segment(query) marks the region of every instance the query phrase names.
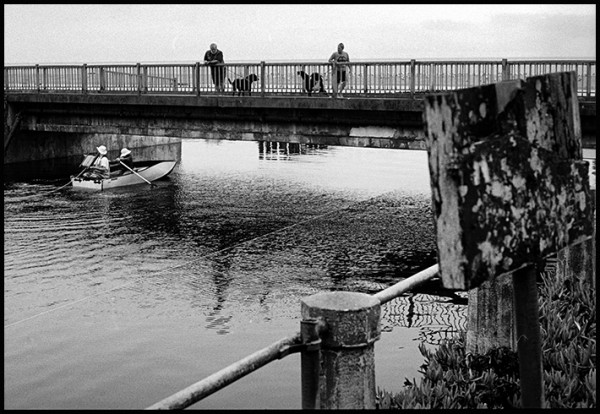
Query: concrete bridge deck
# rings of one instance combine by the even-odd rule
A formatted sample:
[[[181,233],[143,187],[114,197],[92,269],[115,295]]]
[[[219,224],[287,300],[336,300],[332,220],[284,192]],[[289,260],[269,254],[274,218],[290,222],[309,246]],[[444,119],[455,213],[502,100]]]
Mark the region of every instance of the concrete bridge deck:
[[[5,98],[15,113],[22,113],[19,129],[23,131],[88,134],[115,134],[186,138],[198,138],[311,143],[311,144],[410,149],[424,149],[424,135],[422,115],[422,98],[372,98],[356,97],[345,99],[302,97],[253,97],[168,95],[78,94],[45,94],[13,93]],[[596,102],[580,102],[584,148],[595,148]]]

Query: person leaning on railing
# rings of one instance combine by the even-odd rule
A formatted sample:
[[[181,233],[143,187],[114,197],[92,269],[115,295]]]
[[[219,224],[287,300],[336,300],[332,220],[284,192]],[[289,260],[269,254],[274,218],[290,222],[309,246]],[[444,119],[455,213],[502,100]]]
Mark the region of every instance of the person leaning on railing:
[[[339,97],[343,97],[342,92],[346,84],[347,72],[347,68],[346,63],[350,61],[348,53],[344,51],[344,46],[343,42],[338,44],[337,51],[332,54],[329,60],[329,62],[333,64],[336,69],[336,80],[338,85],[337,94]]]
[[[211,76],[217,92],[224,92],[224,81],[226,72],[226,68],[222,65],[224,65],[223,53],[218,49],[216,44],[212,43],[209,50],[205,52],[204,59],[204,64],[210,66]]]

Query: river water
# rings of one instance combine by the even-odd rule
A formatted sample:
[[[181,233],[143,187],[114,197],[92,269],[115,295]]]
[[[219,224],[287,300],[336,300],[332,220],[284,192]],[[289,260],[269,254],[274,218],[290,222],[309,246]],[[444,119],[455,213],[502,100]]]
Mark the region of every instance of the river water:
[[[338,290],[374,293],[436,263],[426,152],[340,147],[271,146],[255,142],[182,140],[180,163],[169,177],[153,187],[144,185],[102,192],[81,192],[65,186],[66,178],[14,180],[4,184],[4,409],[140,409],[155,403],[254,352],[300,330],[300,299],[320,292]],[[418,378],[423,359],[417,348],[420,342],[433,346],[465,327],[466,294],[445,292],[435,282],[383,305],[381,338],[375,345],[377,387],[394,392],[401,388],[405,378]],[[300,357],[296,353],[266,366],[192,406],[197,409],[228,408],[301,408]]]

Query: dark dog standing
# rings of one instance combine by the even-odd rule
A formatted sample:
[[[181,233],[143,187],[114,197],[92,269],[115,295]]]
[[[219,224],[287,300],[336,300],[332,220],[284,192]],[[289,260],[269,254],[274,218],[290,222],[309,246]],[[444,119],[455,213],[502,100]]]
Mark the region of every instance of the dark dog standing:
[[[323,83],[323,78],[319,73],[315,72],[308,76],[305,72],[301,70],[296,73],[302,78],[304,82],[303,86],[305,93],[306,91],[310,97],[312,92],[319,93],[326,93]]]
[[[228,81],[229,81],[233,88],[233,95],[235,96],[237,90],[238,96],[243,95],[247,92],[250,97],[251,91],[252,83],[259,80],[257,74],[251,74],[243,78],[237,78],[232,82],[228,77]]]

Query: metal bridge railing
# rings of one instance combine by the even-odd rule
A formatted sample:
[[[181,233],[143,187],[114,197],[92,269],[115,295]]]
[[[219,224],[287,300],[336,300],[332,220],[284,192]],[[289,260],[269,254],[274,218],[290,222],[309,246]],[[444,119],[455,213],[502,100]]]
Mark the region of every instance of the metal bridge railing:
[[[327,331],[327,325],[321,321],[316,322],[304,319],[301,323],[301,331],[282,339],[244,358],[168,397],[146,408],[149,409],[182,409],[192,405],[267,364],[295,352],[302,352],[302,408],[316,408],[316,391],[319,387],[319,381],[333,385],[328,393],[347,393],[352,391],[341,389],[343,385],[338,384],[334,381],[329,381],[325,378],[319,379],[319,368],[318,351],[320,347],[321,338]],[[440,267],[436,264],[406,279],[371,296],[377,300],[382,305],[436,276]],[[368,376],[368,372],[364,372],[363,367],[355,366],[351,376]],[[355,346],[350,352],[357,352]]]
[[[347,63],[347,84],[343,91],[345,97],[411,97],[417,94],[453,90],[556,72],[572,71],[576,72],[578,96],[585,98],[596,98],[596,60],[542,60],[510,61],[503,59],[495,61],[439,61],[353,62]],[[144,94],[156,94],[160,93],[208,95],[217,93],[211,77],[210,68],[199,62],[189,64],[63,65],[4,66],[4,93],[19,92],[121,93]],[[225,69],[225,94],[232,93],[230,82],[254,73],[259,79],[252,84],[252,96],[287,95],[306,95],[305,84],[298,72],[303,71],[309,76],[314,73],[320,74],[328,94],[334,93],[336,68],[330,63],[301,62],[262,62],[254,63],[237,63],[222,65]]]

